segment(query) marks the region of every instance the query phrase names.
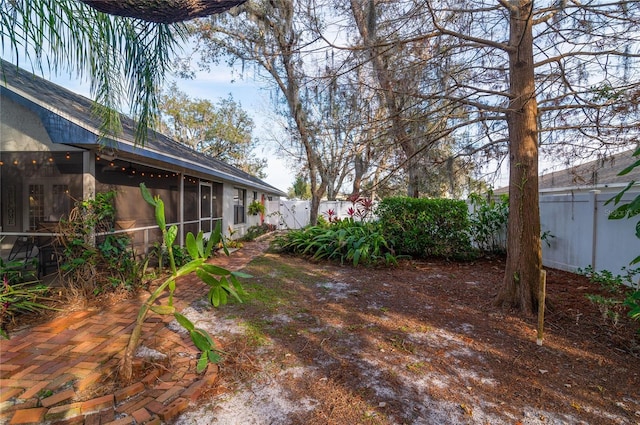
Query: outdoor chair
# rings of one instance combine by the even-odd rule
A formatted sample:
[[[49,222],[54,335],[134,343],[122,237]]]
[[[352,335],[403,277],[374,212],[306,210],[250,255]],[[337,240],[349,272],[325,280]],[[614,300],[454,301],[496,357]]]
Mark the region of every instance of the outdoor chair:
[[[26,237],[18,237],[14,243],[9,255],[6,260],[10,262],[17,261],[22,261],[25,268],[34,257],[36,253],[36,246],[32,238]]]

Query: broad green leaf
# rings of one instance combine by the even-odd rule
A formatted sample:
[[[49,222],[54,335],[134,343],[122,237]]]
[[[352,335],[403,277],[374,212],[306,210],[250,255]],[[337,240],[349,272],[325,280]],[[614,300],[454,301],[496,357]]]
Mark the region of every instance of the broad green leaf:
[[[207,333],[201,329],[197,328],[189,332],[192,340],[198,349],[202,351],[206,351],[212,348],[211,340]]]
[[[211,287],[219,285],[219,281],[212,275],[208,273],[207,272],[204,268],[198,268],[196,271],[197,276],[205,283]]]
[[[191,273],[203,265],[203,259],[195,259],[180,267],[177,272],[176,277],[179,276],[187,275]]]
[[[238,271],[233,271],[229,274],[238,278],[244,278],[248,279],[253,278],[253,276],[249,274]]]
[[[187,318],[183,315],[181,313],[175,312],[174,315],[175,319],[177,320],[180,325],[188,331],[192,331],[195,329],[195,325]]]
[[[203,351],[197,363],[197,367],[196,369],[197,373],[201,373],[207,368],[208,364],[208,351]]]
[[[156,201],[155,206],[155,214],[156,222],[160,228],[163,232],[166,228],[165,214],[164,203],[158,196],[155,201]]]
[[[203,257],[206,258],[204,254],[204,244],[203,240],[204,240],[203,232],[199,231],[196,237],[196,246],[198,250],[199,256],[199,257]]]
[[[164,315],[173,314],[175,313],[175,307],[167,305],[153,305],[149,307],[152,311],[158,314]]]
[[[635,168],[639,166],[640,166],[640,160],[637,160],[636,162],[629,166],[624,169],[617,174],[620,176],[625,175],[632,171]]]
[[[155,207],[156,206],[156,202],[148,189],[144,183],[140,183],[140,187],[142,195],[145,201],[151,205]]]
[[[210,362],[215,364],[219,363],[222,359],[222,358],[217,352],[213,350],[209,350],[208,353],[208,357]]]
[[[627,186],[612,198],[608,200],[603,205],[607,205],[612,202],[616,205],[618,204],[624,195],[635,183],[635,181],[631,181]]]
[[[207,273],[220,276],[225,276],[230,274],[233,273],[226,269],[215,265],[209,264],[203,264],[202,268],[207,271]]]
[[[166,235],[166,239],[165,244],[166,242],[167,246],[172,246],[174,243],[177,237],[178,232],[178,228],[176,225],[172,225],[168,230]]]
[[[219,291],[220,293],[220,288],[216,286],[212,287],[211,287],[208,294],[208,298],[210,302],[214,307],[218,307],[220,304],[220,298]]]
[[[193,234],[194,233],[189,232],[187,235],[186,240],[186,247],[189,254],[192,258],[200,258],[196,244],[196,240]]]
[[[636,228],[635,234],[637,238],[640,238],[640,221],[636,223],[635,230]]]

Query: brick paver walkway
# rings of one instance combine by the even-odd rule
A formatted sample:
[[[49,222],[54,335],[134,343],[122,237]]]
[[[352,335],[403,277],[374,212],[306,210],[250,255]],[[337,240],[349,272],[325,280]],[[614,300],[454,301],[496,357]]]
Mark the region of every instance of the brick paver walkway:
[[[211,364],[205,373],[196,376],[195,369],[198,352],[188,336],[176,333],[166,328],[173,316],[148,315],[140,344],[169,355],[171,364],[163,366],[135,365],[144,371],[142,380],[124,388],[101,388],[114,372],[126,345],[141,303],[147,296],[142,296],[101,311],[77,311],[24,331],[8,340],[0,340],[0,424],[84,424],[88,425],[159,424],[170,420],[183,410],[217,379],[218,367]],[[210,261],[232,270],[241,269],[253,258],[263,253],[268,246],[268,240],[249,242],[229,256],[216,256]],[[174,303],[179,310],[206,294],[206,286],[194,276],[188,276],[178,282]]]

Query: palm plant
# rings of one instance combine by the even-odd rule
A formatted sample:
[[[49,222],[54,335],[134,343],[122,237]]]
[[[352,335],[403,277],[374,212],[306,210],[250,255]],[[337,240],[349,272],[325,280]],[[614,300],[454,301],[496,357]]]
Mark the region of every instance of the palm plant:
[[[171,58],[187,37],[185,26],[179,23],[170,25],[108,15],[75,0],[0,0],[0,52],[6,57],[10,55],[15,66],[30,61],[34,71],[66,71],[88,79],[91,83],[91,91],[95,101],[95,114],[100,119],[102,135],[117,134],[121,130],[120,115],[117,111],[122,105],[130,105],[131,113],[137,121],[136,140],[142,144],[147,138],[147,128],[154,128],[158,109],[157,98],[159,88],[171,65]]]

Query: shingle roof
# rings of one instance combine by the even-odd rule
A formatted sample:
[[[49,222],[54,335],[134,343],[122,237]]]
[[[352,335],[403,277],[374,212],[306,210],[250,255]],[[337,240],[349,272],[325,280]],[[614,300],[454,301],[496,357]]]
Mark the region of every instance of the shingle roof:
[[[608,157],[592,161],[569,168],[546,174],[539,177],[539,189],[545,189],[571,187],[590,188],[595,188],[599,186],[615,184],[625,184],[633,180],[640,181],[640,167],[623,176],[617,174],[640,158],[631,156],[635,150],[621,152]]]
[[[282,197],[285,193],[258,178],[215,158],[203,154],[160,133],[149,131],[148,138],[143,147],[135,144],[135,122],[126,116],[121,116],[123,131],[115,137],[109,137],[100,141],[100,120],[91,113],[94,101],[35,75],[2,59],[0,71],[0,87],[2,95],[10,96],[16,101],[38,112],[53,142],[90,148],[96,148],[107,145],[116,149],[118,154],[126,155],[143,159],[181,171],[211,178],[220,178],[263,190]]]

